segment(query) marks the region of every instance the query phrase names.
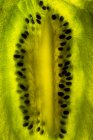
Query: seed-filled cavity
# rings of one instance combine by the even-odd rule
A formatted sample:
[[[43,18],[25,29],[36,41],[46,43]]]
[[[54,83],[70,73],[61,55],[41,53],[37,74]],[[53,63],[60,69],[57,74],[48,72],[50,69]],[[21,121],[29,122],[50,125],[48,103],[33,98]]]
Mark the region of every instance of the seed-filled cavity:
[[[17,43],[16,45],[19,49],[21,46],[21,44]]]
[[[61,120],[60,123],[60,124],[65,125],[66,123],[66,122]]]
[[[64,65],[63,70],[67,70],[68,68],[68,66],[65,66]]]
[[[21,111],[25,114],[26,113],[28,113],[28,111],[26,110]]]
[[[35,22],[32,18],[31,20],[31,23],[34,24],[35,24]]]
[[[26,23],[29,23],[29,19],[27,18],[25,18]]]
[[[20,71],[17,71],[17,74],[22,77],[23,75],[24,74]]]
[[[66,69],[65,68],[62,72],[63,75],[67,73]]]
[[[62,92],[58,92],[58,96],[63,96],[65,94]]]

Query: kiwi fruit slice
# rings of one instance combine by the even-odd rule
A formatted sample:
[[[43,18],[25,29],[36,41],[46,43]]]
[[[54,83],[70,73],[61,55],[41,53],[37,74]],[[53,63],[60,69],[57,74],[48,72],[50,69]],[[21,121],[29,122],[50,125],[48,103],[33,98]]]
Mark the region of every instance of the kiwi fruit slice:
[[[0,16],[0,59],[1,57],[0,66],[0,99],[1,103],[0,108],[1,113],[0,118],[0,139],[11,140],[44,140],[58,140],[62,139],[67,140],[93,140],[92,129],[92,123],[93,97],[92,93],[93,89],[93,78],[92,74],[93,64],[93,50],[92,43],[93,31],[92,27],[93,23],[92,18],[93,17],[92,10],[88,10],[89,8],[89,3],[87,2],[78,1],[74,3],[73,1],[51,0],[32,0],[25,0],[3,1],[0,2],[1,11]]]

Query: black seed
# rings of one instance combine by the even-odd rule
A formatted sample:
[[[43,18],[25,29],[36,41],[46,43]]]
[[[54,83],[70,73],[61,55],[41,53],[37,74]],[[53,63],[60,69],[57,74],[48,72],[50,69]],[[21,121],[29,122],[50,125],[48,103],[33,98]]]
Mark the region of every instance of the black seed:
[[[26,88],[23,84],[21,84],[19,85],[22,90],[26,91],[27,90],[27,86]]]
[[[61,104],[62,104],[62,100],[59,100],[58,103]]]
[[[65,115],[68,115],[69,113],[70,112],[66,110],[62,113]]]
[[[63,35],[62,33],[59,37],[60,39],[64,39],[65,37],[64,33]]]
[[[63,96],[65,94],[62,92],[58,92],[58,96]]]
[[[57,65],[60,67],[64,66],[60,63]]]
[[[25,71],[26,71],[26,68],[23,68],[20,70]]]
[[[70,51],[71,47],[67,47],[67,49],[65,50]]]
[[[26,23],[29,23],[29,19],[27,18],[25,18]]]
[[[24,43],[24,40],[22,39],[18,40],[21,42],[19,43]]]
[[[21,49],[21,52],[24,53],[27,51],[25,49]]]
[[[21,111],[25,114],[26,113],[28,113],[28,111],[26,110]]]
[[[66,85],[72,85],[72,83],[70,82],[66,82]]]
[[[62,25],[65,26],[66,26],[70,23],[66,22]]]
[[[61,51],[64,49],[61,47],[59,47],[58,50]]]
[[[30,19],[32,16],[30,13],[29,15]]]
[[[66,132],[66,130],[62,129],[61,128],[61,132],[65,134]]]
[[[68,66],[66,66],[62,68],[64,69],[62,70],[67,70],[68,68]]]
[[[70,97],[71,96],[67,95],[63,98],[65,99],[69,99]]]
[[[69,40],[73,37],[69,36],[65,39]]]
[[[29,97],[29,94],[28,93],[23,96],[25,97]]]
[[[63,125],[67,124],[65,123],[67,122],[61,121],[59,122]]]
[[[66,42],[64,42],[60,43],[61,46],[65,46],[66,44]]]
[[[14,58],[20,58],[20,55],[16,54],[15,53]]]
[[[65,79],[69,80],[72,80],[72,77],[68,77]]]
[[[24,39],[28,38],[26,37],[28,36],[24,33],[21,34]]]
[[[64,88],[65,87],[64,84],[59,84],[59,88]]]
[[[48,7],[44,6],[42,8],[43,10],[47,10],[45,9]]]
[[[19,66],[23,66],[23,63],[22,62],[18,62],[17,65]]]
[[[38,24],[41,24],[41,21],[37,19],[38,20],[36,20]]]
[[[60,16],[60,20],[61,22],[65,19],[64,18],[63,16]]]
[[[21,47],[21,44],[17,43],[16,45],[17,47]]]
[[[61,107],[65,108],[66,106],[67,108],[67,104],[62,104]]]
[[[59,134],[60,139],[61,138],[63,138],[65,137],[61,134]]]
[[[62,77],[63,74],[61,73],[59,73],[59,77]]]
[[[26,107],[22,105],[19,106],[20,109],[24,109]]]
[[[66,61],[65,63],[65,67],[66,66],[70,64],[70,61]]]
[[[70,88],[65,88],[64,91],[70,91]]]
[[[58,17],[54,14],[52,16],[53,21],[54,20]]]
[[[38,126],[37,131],[40,131],[40,127],[39,128]]]
[[[21,71],[17,71],[17,73],[19,76],[23,76],[23,73]]]
[[[43,6],[43,1],[39,1],[39,6]]]
[[[41,17],[38,13],[36,16],[37,19],[41,19]]]
[[[68,72],[64,69],[62,72],[63,75],[67,73]]]
[[[66,29],[68,30],[65,30],[66,35],[67,34],[71,33],[71,29]]]
[[[68,54],[67,57],[71,57],[71,54]]]
[[[51,7],[47,6],[47,10],[50,10],[50,8]]]
[[[71,74],[72,73],[68,72],[64,75],[66,76],[70,76]]]
[[[57,56],[60,58],[61,58],[65,57],[62,55]]]
[[[41,130],[40,134],[42,135],[44,132],[44,130]]]
[[[33,128],[33,124],[32,124],[28,126],[28,129],[32,129]]]
[[[28,126],[29,122],[28,124],[27,122],[23,124],[24,127]]]
[[[34,24],[35,24],[34,20],[32,19],[31,18],[31,23]]]
[[[27,120],[31,117],[29,116],[25,116],[24,119]]]
[[[28,100],[23,101],[26,103],[24,104],[29,104],[31,102]]]
[[[29,35],[28,31],[23,32],[28,36]]]

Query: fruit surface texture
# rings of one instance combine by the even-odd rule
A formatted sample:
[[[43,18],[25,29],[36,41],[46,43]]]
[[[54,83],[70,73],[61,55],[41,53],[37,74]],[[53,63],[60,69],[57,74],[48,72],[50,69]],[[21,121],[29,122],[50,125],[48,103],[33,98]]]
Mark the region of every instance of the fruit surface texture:
[[[1,0],[0,3],[0,125],[0,140],[69,140],[93,140],[93,78],[92,74],[93,70],[93,11],[92,4],[93,6],[93,1],[84,0],[53,0]]]

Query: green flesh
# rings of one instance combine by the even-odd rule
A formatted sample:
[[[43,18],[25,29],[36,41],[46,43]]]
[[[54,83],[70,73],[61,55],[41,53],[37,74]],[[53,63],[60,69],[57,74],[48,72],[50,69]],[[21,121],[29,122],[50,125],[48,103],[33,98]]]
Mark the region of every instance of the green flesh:
[[[13,2],[11,1],[2,1],[0,3],[1,10],[0,17],[0,59],[1,57],[0,66],[0,92],[0,99],[1,103],[0,108],[1,113],[0,118],[0,140],[48,140],[61,139],[57,136],[60,134],[60,129],[63,128],[68,132],[64,136],[63,140],[92,140],[93,138],[92,131],[93,133],[92,126],[93,122],[92,121],[93,97],[92,93],[93,89],[93,78],[92,74],[93,66],[93,51],[92,47],[93,41],[93,31],[92,10],[90,5],[92,1],[90,3],[86,2],[86,3],[79,0],[75,3],[64,1],[44,1],[45,5],[49,5],[51,9],[50,11],[43,10],[38,4],[38,0],[34,0],[31,2],[30,0],[17,2],[18,0]],[[68,105],[67,109],[69,112],[68,118],[64,119],[61,118],[63,109],[59,107],[58,100],[59,98],[57,93],[59,90],[58,86],[60,79],[58,75],[60,71],[57,65],[61,62],[58,58],[59,52],[57,47],[59,42],[61,42],[58,37],[63,31],[63,26],[59,27],[62,25],[59,20],[53,21],[50,16],[55,13],[59,15],[64,17],[64,24],[67,20],[69,23],[68,28],[72,30],[71,37],[73,38],[69,41],[67,41],[67,46],[71,46],[71,56],[69,59],[71,62],[71,66],[69,69],[73,78],[72,81],[71,91],[65,95],[70,95],[70,99],[68,101]],[[27,29],[25,25],[27,25],[29,35],[24,44],[23,47],[26,50],[24,62],[25,66],[27,69],[26,73],[27,81],[20,79],[20,78],[16,80],[17,77],[16,72],[19,68],[16,64],[17,64],[17,60],[13,58],[16,50],[20,51],[16,45],[18,43],[22,33]],[[19,107],[19,106],[24,104],[24,100],[19,98],[24,96],[24,92],[18,94],[16,90],[20,90],[19,85],[20,83],[24,83],[24,85],[29,85],[29,91],[31,105],[26,107],[29,112],[27,113],[31,115],[30,123],[31,122],[35,121],[33,129],[29,130],[23,126],[24,120],[24,115]],[[32,24],[26,24],[25,19],[31,13],[35,20],[36,13],[40,13],[41,17],[42,24],[40,26],[37,22],[33,27]],[[35,130],[39,127],[43,130],[44,128],[44,134],[42,135]],[[66,125],[60,125],[60,120],[66,120]],[[40,123],[45,122],[45,125],[38,125],[36,122],[39,118]],[[67,51],[63,51],[63,56],[67,55]],[[40,116],[37,115],[38,111],[40,111]],[[64,80],[63,76],[60,80]],[[61,63],[64,63],[63,59]]]

